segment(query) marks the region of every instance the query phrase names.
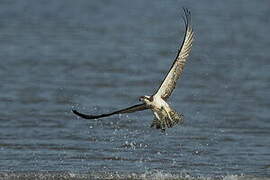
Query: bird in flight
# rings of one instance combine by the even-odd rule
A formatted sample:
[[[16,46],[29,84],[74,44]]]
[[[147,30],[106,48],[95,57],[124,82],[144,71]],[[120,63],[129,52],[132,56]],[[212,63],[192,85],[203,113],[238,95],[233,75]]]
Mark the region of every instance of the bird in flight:
[[[117,114],[132,113],[138,111],[148,110],[146,109],[152,110],[154,115],[154,119],[150,127],[154,127],[163,131],[167,128],[170,128],[177,124],[182,124],[184,121],[183,115],[178,113],[172,108],[170,106],[166,101],[169,98],[176,86],[177,79],[181,76],[184,66],[189,55],[191,50],[193,39],[194,41],[194,34],[193,29],[191,23],[191,14],[189,10],[183,7],[184,13],[183,19],[185,24],[185,31],[184,38],[179,49],[176,57],[171,67],[158,89],[153,95],[149,96],[141,96],[139,99],[142,103],[123,109],[109,113],[102,114],[98,115],[90,115],[81,113],[73,109],[73,113],[83,118],[88,119],[96,119],[105,117]]]

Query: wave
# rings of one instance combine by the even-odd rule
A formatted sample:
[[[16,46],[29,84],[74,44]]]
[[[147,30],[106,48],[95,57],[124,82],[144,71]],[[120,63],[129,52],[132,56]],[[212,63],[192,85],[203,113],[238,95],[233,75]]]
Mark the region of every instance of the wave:
[[[211,177],[212,176],[206,177],[200,176],[196,177],[186,174],[187,173],[174,174],[157,171],[157,172],[134,173],[128,173],[130,174],[123,173],[113,172],[115,173],[109,172],[99,172],[87,173],[79,174],[81,173],[61,172],[0,172],[0,179],[7,180],[37,180],[42,179],[42,180],[46,179],[59,180],[59,179],[64,180],[73,180],[77,179],[81,180],[88,179],[127,179],[131,180],[135,179],[148,180],[154,179],[152,180],[265,180],[270,179],[269,177],[258,177],[242,175],[231,175]]]

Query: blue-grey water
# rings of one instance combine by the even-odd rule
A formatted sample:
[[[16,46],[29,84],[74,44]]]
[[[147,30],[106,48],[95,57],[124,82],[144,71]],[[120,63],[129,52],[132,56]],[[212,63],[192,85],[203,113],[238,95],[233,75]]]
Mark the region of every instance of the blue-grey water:
[[[168,178],[235,179],[270,179],[270,35],[270,4],[268,0],[256,1],[211,1],[149,0],[127,1],[79,0],[15,1],[1,0],[0,5],[0,127],[0,179],[31,179],[41,178],[60,179],[115,178],[164,179]],[[185,124],[167,130],[165,134],[149,127],[154,117],[149,110],[132,114],[117,115],[98,120],[87,120],[76,117],[70,110],[74,108],[86,113],[98,114],[136,104],[141,95],[150,95],[155,91],[172,63],[184,33],[184,24],[181,17],[183,5],[191,10],[195,35],[195,39],[191,55],[174,92],[169,101],[174,108],[185,115]]]

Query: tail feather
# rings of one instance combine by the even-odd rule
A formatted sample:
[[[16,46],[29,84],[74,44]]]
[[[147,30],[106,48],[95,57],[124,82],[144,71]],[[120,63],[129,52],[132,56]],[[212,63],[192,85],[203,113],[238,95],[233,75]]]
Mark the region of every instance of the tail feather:
[[[184,122],[184,118],[183,114],[179,114],[175,111],[173,110],[169,112],[172,119],[172,121],[173,125],[178,124],[183,124]]]
[[[160,111],[155,114],[157,114],[153,121],[151,125],[151,127],[155,127],[156,129],[160,129],[164,131],[166,128],[170,128],[177,124],[182,124],[184,122],[184,118],[183,114],[178,114],[175,110],[171,109],[169,110],[171,111],[166,112],[165,109],[161,109]]]

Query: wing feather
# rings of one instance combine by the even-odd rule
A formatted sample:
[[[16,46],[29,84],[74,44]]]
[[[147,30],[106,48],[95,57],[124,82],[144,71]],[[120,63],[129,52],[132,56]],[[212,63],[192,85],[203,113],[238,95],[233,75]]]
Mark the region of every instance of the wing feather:
[[[109,116],[116,114],[132,113],[133,112],[140,111],[148,109],[145,105],[146,104],[139,104],[123,109],[109,113],[97,115],[86,115],[88,114],[81,113],[76,110],[72,110],[74,114],[75,114],[81,117],[81,118],[88,119],[96,119]]]
[[[185,31],[185,35],[179,50],[178,51],[177,55],[169,71],[155,94],[155,95],[159,96],[165,100],[169,98],[169,97],[175,88],[177,79],[181,76],[185,64],[188,56],[189,56],[194,38],[194,34],[193,29],[191,25],[191,14],[189,10],[184,8],[184,14],[185,12],[184,20],[186,29]]]

